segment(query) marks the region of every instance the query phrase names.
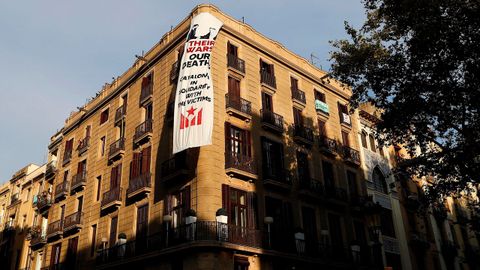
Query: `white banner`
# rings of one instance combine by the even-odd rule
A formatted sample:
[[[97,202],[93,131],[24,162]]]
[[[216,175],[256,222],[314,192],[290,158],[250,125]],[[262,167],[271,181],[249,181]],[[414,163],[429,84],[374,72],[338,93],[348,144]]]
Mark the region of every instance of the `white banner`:
[[[210,145],[212,140],[212,136],[214,112],[214,91],[210,69],[211,51],[215,43],[214,40],[223,24],[221,21],[209,13],[200,13],[192,19],[191,24],[180,65],[180,69],[178,78],[175,101],[173,140],[173,152],[174,154],[188,148],[206,145]]]

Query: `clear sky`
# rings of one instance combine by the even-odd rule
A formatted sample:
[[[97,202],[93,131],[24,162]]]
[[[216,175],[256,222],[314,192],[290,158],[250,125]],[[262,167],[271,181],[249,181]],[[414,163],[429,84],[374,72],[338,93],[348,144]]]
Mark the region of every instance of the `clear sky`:
[[[49,138],[60,128],[71,111],[84,104],[87,98],[94,96],[104,83],[121,74],[135,61],[134,55],[150,49],[173,26],[180,22],[198,4],[206,2],[181,0],[172,1],[162,0],[129,1],[125,0],[92,0],[74,1],[52,0],[22,0],[18,1],[0,1],[0,183],[9,180],[13,173],[29,163],[43,164],[46,160]],[[328,41],[346,37],[343,25],[345,20],[358,27],[364,19],[364,11],[359,0],[236,0],[226,1],[210,1],[224,12],[238,19],[242,18],[259,32],[281,43],[294,52],[308,59],[312,53],[319,58],[314,61],[325,70],[329,69],[329,53],[332,49]]]

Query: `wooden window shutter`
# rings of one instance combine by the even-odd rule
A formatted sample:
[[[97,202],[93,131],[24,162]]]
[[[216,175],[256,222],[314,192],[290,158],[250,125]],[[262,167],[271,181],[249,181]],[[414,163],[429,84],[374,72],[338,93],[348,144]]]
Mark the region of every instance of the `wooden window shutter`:
[[[117,183],[116,178],[117,180],[117,167],[112,167],[111,171],[110,180],[110,189],[114,188],[115,186],[116,188]]]
[[[142,157],[141,158],[141,169],[140,174],[142,174],[150,172],[150,168],[151,152],[151,146],[150,146],[146,148],[141,152]]]
[[[138,170],[138,166],[139,162],[140,154],[136,152],[133,153],[133,158],[130,164],[130,177],[131,179],[137,177],[139,175]]]
[[[342,134],[342,141],[345,146],[349,146],[350,145],[349,142],[349,134],[347,132],[343,131],[341,132]]]
[[[90,137],[91,127],[90,125],[86,127],[86,137]]]
[[[244,131],[245,135],[245,140],[246,150],[245,154],[249,157],[253,156],[252,155],[252,147],[251,136],[251,132],[247,130]]]
[[[117,178],[117,184],[118,188],[120,186],[121,178],[122,165],[121,162],[118,166],[117,164],[117,174],[116,172]]]
[[[256,194],[252,192],[247,192],[247,216],[248,214],[247,226],[251,228],[256,228]]]
[[[229,122],[225,122],[225,151],[230,151],[231,149],[231,135],[230,130],[231,126]]]
[[[230,202],[229,186],[225,184],[222,184],[222,208],[225,209],[229,214],[229,202]]]

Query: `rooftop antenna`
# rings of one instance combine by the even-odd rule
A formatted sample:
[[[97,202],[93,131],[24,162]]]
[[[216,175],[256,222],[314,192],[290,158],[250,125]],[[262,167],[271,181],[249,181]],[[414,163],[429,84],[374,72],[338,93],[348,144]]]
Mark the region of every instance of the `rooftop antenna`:
[[[142,56],[136,55],[135,56],[136,58],[140,60],[146,61],[148,60],[144,57],[143,56],[143,50],[142,52]]]
[[[245,23],[245,17],[242,16],[242,23]]]
[[[310,56],[310,62],[311,64],[316,66],[320,68],[320,69],[324,69],[322,67],[322,65],[317,65],[317,62],[314,60],[321,60],[315,55],[313,54],[315,53],[311,53]]]
[[[170,33],[173,29],[173,25],[171,25],[170,29]]]

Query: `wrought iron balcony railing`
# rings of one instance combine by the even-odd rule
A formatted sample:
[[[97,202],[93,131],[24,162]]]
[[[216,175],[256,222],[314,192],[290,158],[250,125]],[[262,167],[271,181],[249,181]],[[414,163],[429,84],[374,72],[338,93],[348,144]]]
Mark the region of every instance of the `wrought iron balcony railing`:
[[[146,120],[135,128],[134,138],[134,142],[137,143],[138,143],[143,140],[152,135],[153,120],[149,119]]]
[[[312,144],[314,143],[314,139],[313,130],[307,127],[295,125],[293,126],[294,136],[297,140],[303,141],[301,142],[308,144]]]
[[[77,212],[70,215],[66,216],[64,220],[64,224],[63,228],[64,232],[69,231],[75,229],[81,228],[83,224],[83,213],[81,212]]]
[[[306,101],[305,92],[299,89],[295,88],[291,88],[292,98],[293,99],[297,101],[302,104],[306,104]]]
[[[233,98],[229,97],[229,93],[225,95],[226,99],[226,109],[230,109],[231,108],[236,110],[249,116],[251,116],[252,112],[251,111],[251,102],[239,97],[237,98]]]
[[[88,150],[88,149],[90,145],[90,136],[88,136],[79,141],[78,148],[77,146],[77,151],[81,154]]]
[[[119,139],[110,145],[109,150],[109,159],[115,159],[115,158],[123,156],[125,149],[125,138],[121,138]]]
[[[261,112],[262,120],[262,124],[266,126],[279,132],[283,132],[284,130],[283,120],[283,116],[280,115],[268,110],[263,110],[263,109],[259,112]]]
[[[62,183],[58,184],[55,188],[55,199],[58,200],[64,198],[67,194],[69,190],[69,182],[67,181],[63,181]]]
[[[343,152],[343,157],[345,160],[346,161],[351,163],[355,165],[360,165],[360,155],[359,151],[354,149],[347,146],[343,146],[342,148]]]
[[[232,68],[244,74],[245,72],[245,61],[239,58],[235,55],[231,54],[227,54],[227,66]]]
[[[151,173],[147,172],[149,173],[144,173],[135,177],[131,178],[129,182],[129,186],[127,190],[127,197],[131,197],[143,191],[144,192],[149,192],[151,187]]]
[[[73,191],[81,187],[83,187],[86,185],[87,179],[87,172],[85,171],[82,172],[77,174],[72,177],[71,186],[70,185],[70,190]]]
[[[115,113],[115,118],[114,122],[116,123],[123,119],[126,115],[126,108],[125,104],[123,105],[118,108],[117,109]]]
[[[246,172],[252,174],[256,174],[256,165],[254,159],[250,156],[229,151],[228,150],[225,154],[225,168],[228,169],[235,169]]]
[[[105,192],[102,196],[101,207],[103,210],[111,206],[118,206],[121,204],[122,198],[122,188],[119,187],[115,187]]]
[[[271,87],[276,89],[276,79],[274,75],[275,74],[268,73],[270,72],[261,71],[260,74],[261,79],[261,83],[265,84]]]

